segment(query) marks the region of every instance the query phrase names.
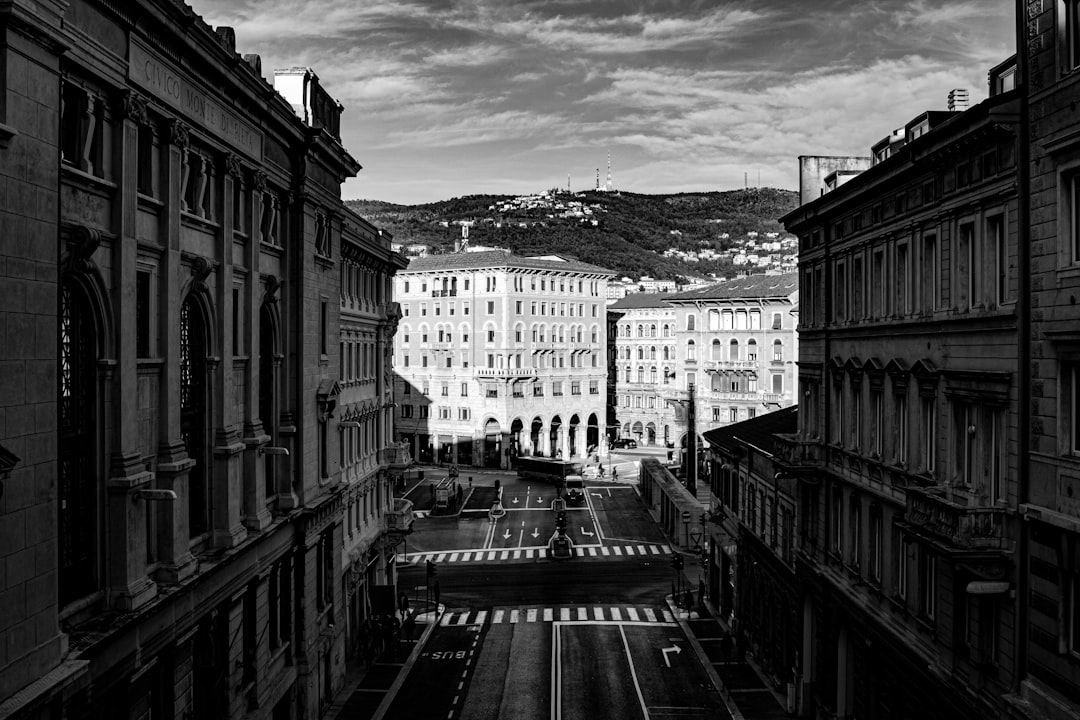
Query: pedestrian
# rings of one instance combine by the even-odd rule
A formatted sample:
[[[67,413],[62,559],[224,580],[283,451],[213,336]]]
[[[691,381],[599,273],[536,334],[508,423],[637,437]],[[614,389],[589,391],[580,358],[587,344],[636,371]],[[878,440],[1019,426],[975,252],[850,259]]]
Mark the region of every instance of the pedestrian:
[[[693,590],[688,589],[685,591],[684,602],[686,611],[689,613],[693,607],[694,603],[694,597]]]
[[[704,615],[705,602],[706,598],[706,587],[703,579],[699,579],[698,598],[699,612]]]
[[[415,620],[412,614],[405,617],[402,627],[403,640],[407,642],[412,642],[415,626]]]
[[[457,503],[460,509],[462,503],[463,495],[463,487],[458,485],[457,492]],[[471,477],[470,479],[470,485],[471,483]]]
[[[468,477],[469,485],[470,490],[472,489],[473,485],[473,477],[471,476]]]
[[[399,595],[399,599],[398,603],[399,609],[403,619],[407,615],[409,607],[409,602],[407,594],[403,591]]]
[[[429,484],[430,494],[432,503],[434,503],[435,499],[436,491],[434,483],[430,483],[432,484]]]
[[[724,663],[729,663],[733,648],[733,640],[730,631],[725,631],[721,641],[721,651]]]
[[[612,480],[615,482],[619,481],[618,480],[618,475],[617,468],[613,468],[612,473]]]
[[[602,464],[599,467],[599,473],[598,473],[600,478],[604,478],[605,474],[604,467]]]

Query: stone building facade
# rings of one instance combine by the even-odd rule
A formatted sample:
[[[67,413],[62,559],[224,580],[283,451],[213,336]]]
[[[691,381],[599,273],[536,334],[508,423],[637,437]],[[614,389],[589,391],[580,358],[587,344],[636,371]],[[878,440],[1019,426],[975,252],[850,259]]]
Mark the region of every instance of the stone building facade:
[[[340,107],[307,68],[288,69],[265,81],[258,56],[238,56],[231,28],[210,28],[185,4],[169,0],[13,1],[1,7],[0,144],[8,198],[0,211],[4,281],[0,458],[0,552],[5,570],[0,585],[0,716],[35,718],[241,717],[316,718],[342,681],[346,648],[346,594],[360,582],[343,568],[343,546],[363,549],[375,563],[371,583],[393,583],[392,550],[377,534],[394,512],[386,464],[399,459],[392,444],[391,385],[386,374],[393,312],[390,275],[399,266],[385,239],[343,210],[340,184],[361,168],[340,143]],[[347,262],[367,267],[363,312],[352,320],[366,342],[373,342],[362,386],[341,388],[338,334],[344,249]],[[356,451],[364,466],[344,472],[339,454],[342,399],[365,432]],[[354,544],[345,511],[356,503],[356,485],[363,486],[362,540]]]
[[[395,294],[403,308],[395,348],[397,423],[401,438],[419,461],[508,468],[517,454],[584,459],[589,448],[602,449],[606,411],[607,345],[604,306],[609,270],[557,256],[518,257],[504,251],[459,252],[414,259],[395,279]]]
[[[1017,173],[1020,97],[993,84],[1012,66],[1004,65],[991,72],[991,98],[962,113],[928,113],[914,119],[869,169],[781,219],[800,239],[800,404],[798,433],[777,439],[778,467],[798,478],[797,578],[802,590],[802,649],[797,670],[800,713],[852,717],[976,718],[998,716],[1015,678],[1017,549],[1020,456],[1017,423],[1023,359],[1018,352],[1019,236]]]
[[[797,311],[797,275],[752,275],[678,294],[631,294],[608,307],[617,328],[614,368],[617,419],[621,435],[646,446],[664,444],[683,448],[688,427],[685,401],[693,387],[698,435],[710,428],[732,424],[797,402],[795,362],[798,356]]]
[[[1080,314],[1077,303],[1080,293],[1080,116],[1076,110],[1080,91],[1080,5],[1074,0],[1021,0],[1018,4],[1019,69],[1016,77],[1004,76],[1001,82],[1020,87],[1025,100],[1027,179],[1030,201],[1024,246],[1030,249],[1030,256],[1022,259],[1021,274],[1031,278],[1028,285],[1030,326],[1021,351],[1030,358],[1027,402],[1022,403],[1020,427],[1027,429],[1027,472],[1020,472],[1019,509],[1024,520],[1019,557],[1022,626],[1017,633],[1021,680],[1013,696],[1018,717],[1072,718],[1080,716],[1080,411]]]

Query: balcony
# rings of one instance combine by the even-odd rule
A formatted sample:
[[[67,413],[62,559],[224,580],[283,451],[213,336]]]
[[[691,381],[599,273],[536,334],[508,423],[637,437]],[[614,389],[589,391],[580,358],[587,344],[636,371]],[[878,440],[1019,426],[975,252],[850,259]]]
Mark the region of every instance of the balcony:
[[[535,368],[476,368],[474,371],[474,377],[481,379],[497,379],[528,378],[535,377],[537,373]]]
[[[781,393],[761,393],[760,396],[762,402],[768,404],[782,404],[784,400],[784,395]]]
[[[386,513],[387,532],[394,532],[407,533],[411,530],[414,518],[413,507],[412,501],[400,498],[395,498],[393,509]]]
[[[748,392],[712,391],[711,391],[708,397],[713,400],[732,401],[758,401],[759,397],[758,393]]]
[[[435,298],[446,297],[457,297],[457,290],[432,290],[431,293],[431,297]]]
[[[991,549],[1008,550],[1005,534],[1006,511],[1000,508],[968,506],[962,496],[959,502],[946,496],[946,489],[941,487],[908,488],[906,494],[907,506],[904,520],[907,524],[923,532],[937,537],[960,549]]]
[[[380,454],[380,463],[390,469],[405,469],[412,463],[412,459],[409,449],[408,442],[403,442],[398,444],[388,446],[381,449]]]
[[[457,348],[457,344],[450,342],[432,342],[428,344],[429,348],[434,351],[451,351]]]
[[[781,460],[786,464],[792,466],[816,466],[821,464],[822,453],[820,441],[815,439],[807,439],[795,434],[788,434],[778,433],[774,435],[776,441],[775,447]]]
[[[711,360],[706,360],[701,363],[702,367],[707,371],[738,370],[751,370],[759,368],[760,364],[758,360],[723,360],[719,361]]]

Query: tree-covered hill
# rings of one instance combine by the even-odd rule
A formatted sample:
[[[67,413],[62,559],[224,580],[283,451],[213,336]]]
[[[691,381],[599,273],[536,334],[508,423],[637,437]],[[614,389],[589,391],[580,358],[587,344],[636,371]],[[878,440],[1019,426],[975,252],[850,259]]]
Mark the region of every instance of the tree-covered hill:
[[[754,188],[734,191],[651,195],[617,192],[554,193],[535,199],[508,196],[476,195],[411,206],[368,200],[348,200],[345,204],[369,221],[393,234],[396,243],[430,245],[433,252],[449,251],[461,236],[460,222],[470,222],[470,243],[508,248],[517,254],[566,254],[632,277],[647,275],[663,279],[710,273],[731,274],[731,268],[724,259],[689,262],[661,255],[670,248],[692,252],[708,248],[719,251],[745,241],[747,232],[784,232],[777,219],[797,206],[797,192],[768,188]]]

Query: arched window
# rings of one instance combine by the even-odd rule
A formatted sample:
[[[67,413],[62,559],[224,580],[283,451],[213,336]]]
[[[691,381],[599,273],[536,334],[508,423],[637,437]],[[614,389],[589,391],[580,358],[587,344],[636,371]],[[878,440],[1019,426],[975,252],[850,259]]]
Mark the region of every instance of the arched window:
[[[645,371],[644,367],[639,366],[637,375],[638,377],[638,383],[644,383],[645,377]]]
[[[715,362],[720,362],[722,359],[722,346],[719,340],[714,339],[711,344],[711,355],[710,359]]]
[[[756,340],[750,339],[747,344],[747,360],[752,361],[757,361],[757,345]]]
[[[668,385],[670,379],[674,378],[674,374],[669,367],[665,366],[663,369],[663,384]]]
[[[95,410],[97,402],[96,381],[96,346],[93,323],[87,308],[88,304],[76,289],[65,283],[61,292],[59,388],[58,476],[59,599],[62,606],[99,589],[98,520],[101,514],[95,438],[98,423]]]
[[[687,319],[686,327],[687,331],[695,331],[696,327],[696,317],[694,314],[688,314]]]
[[[739,361],[739,344],[737,339],[733,339],[730,341],[729,352],[729,360],[734,361]]]
[[[193,296],[189,296],[180,307],[180,410],[181,436],[189,458],[196,461],[188,473],[188,503],[189,535],[193,537],[205,533],[209,528],[208,466],[206,449],[207,443],[206,410],[209,404],[207,400],[206,339],[205,322]]]
[[[650,368],[650,384],[656,384],[657,380],[657,368],[654,366]]]
[[[696,346],[693,340],[688,340],[686,348],[686,361],[696,361]]]
[[[625,367],[625,382],[632,382],[632,370],[630,366]]]
[[[752,393],[758,392],[758,380],[756,374],[750,374],[748,377],[748,391]]]
[[[783,355],[783,344],[781,340],[775,340],[773,344],[773,362],[782,362],[784,358]]]
[[[644,336],[644,327],[642,324],[638,324],[637,327],[637,337],[641,338],[642,337]]]
[[[657,353],[656,346],[652,346],[650,347],[649,358],[651,360],[656,360],[657,358]]]
[[[664,346],[662,354],[664,360],[666,361],[671,359],[670,354],[670,350],[669,346]]]
[[[649,336],[652,337],[656,337],[657,332],[657,328],[656,323],[652,324],[651,323]]]
[[[670,325],[665,323],[663,326],[663,337],[669,337],[671,336]]]
[[[716,309],[710,309],[708,313],[708,329],[711,331],[716,331],[720,329],[720,312]]]
[[[644,348],[642,347],[638,347],[637,350],[637,359],[640,360],[644,359]]]
[[[274,313],[270,304],[264,303],[260,310],[259,388],[259,415],[264,432],[270,436],[270,445],[276,446],[279,421],[276,405],[277,371],[278,362],[275,356],[277,346],[275,330]],[[266,498],[273,498],[277,493],[276,469],[278,457],[265,454],[264,471],[264,483]]]

